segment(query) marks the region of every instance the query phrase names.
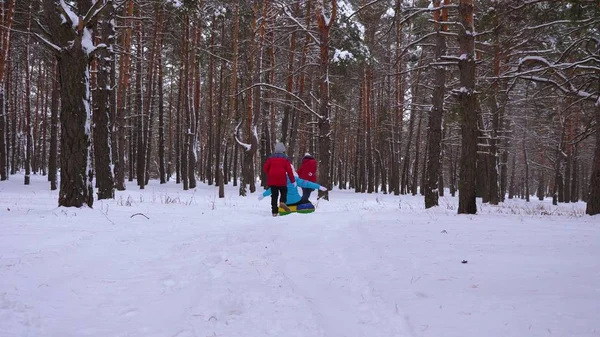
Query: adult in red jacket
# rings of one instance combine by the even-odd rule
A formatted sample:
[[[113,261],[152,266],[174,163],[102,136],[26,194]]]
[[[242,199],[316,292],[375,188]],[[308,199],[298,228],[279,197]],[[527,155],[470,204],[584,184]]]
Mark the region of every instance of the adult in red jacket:
[[[308,181],[316,183],[317,179],[317,162],[315,158],[308,153],[306,153],[299,168],[297,172],[300,178]],[[302,197],[301,202],[305,203],[309,201],[308,200],[313,189],[307,188],[302,188],[303,193]]]
[[[295,179],[289,158],[284,154],[285,150],[285,146],[281,143],[276,143],[274,153],[269,156],[264,165],[263,169],[267,176],[267,184],[271,191],[271,203],[273,216],[277,216],[279,213],[279,207],[281,207],[287,211],[290,211],[286,204],[287,200],[287,176],[295,187],[296,185]],[[278,202],[279,195],[281,200]]]

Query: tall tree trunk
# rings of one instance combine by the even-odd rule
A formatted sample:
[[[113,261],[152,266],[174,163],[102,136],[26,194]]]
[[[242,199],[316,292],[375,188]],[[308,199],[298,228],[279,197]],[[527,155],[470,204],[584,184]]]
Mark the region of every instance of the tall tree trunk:
[[[293,92],[294,68],[294,64],[296,52],[296,31],[293,31],[290,36],[290,49],[288,55],[288,72],[286,75],[286,100],[290,102],[292,101],[292,96],[289,94]],[[281,126],[281,139],[282,143],[286,144],[288,139],[289,128],[290,120],[290,116],[292,113],[292,105],[286,105],[284,108]],[[295,3],[294,9],[295,13],[299,14],[299,6],[300,2],[299,1]]]
[[[158,57],[158,117],[159,121],[158,132],[159,139],[158,146],[159,168],[159,175],[160,183],[163,184],[167,181],[166,177],[165,158],[165,133],[164,98],[164,94],[163,85],[164,81],[163,76],[163,64],[162,57]]]
[[[442,116],[443,116],[446,73],[445,67],[440,66],[436,69],[435,76],[435,83],[432,100],[433,106],[429,114],[429,126],[428,147],[427,166],[426,170],[427,174],[425,185],[425,208],[430,208],[434,206],[438,206],[438,198],[439,196],[438,185],[440,173],[441,151],[442,129]],[[435,57],[439,61],[446,52],[446,43],[445,36],[441,33],[447,30],[446,25],[439,22],[448,22],[448,9],[444,9],[435,11],[434,16],[435,24],[435,28],[437,32],[436,40]],[[441,0],[434,0],[434,7],[440,7]],[[448,4],[450,0],[444,0],[444,5]]]
[[[311,33],[310,32],[313,14],[312,0],[307,0],[305,5],[306,9],[305,22],[306,31],[299,64],[297,68],[303,70],[307,63],[309,49],[313,42]],[[305,114],[297,113],[292,114],[290,137],[288,149],[288,156],[293,164],[295,161],[295,153],[298,142],[298,131],[300,123],[300,120]],[[305,101],[308,101],[308,95],[306,92],[306,72],[302,71],[298,77],[297,86],[298,97]],[[302,111],[300,102],[296,102],[296,111]],[[299,156],[302,154],[300,151]]]
[[[73,24],[70,17],[61,14],[60,9],[64,12],[64,8],[55,6],[53,1],[45,1],[44,8],[48,30],[59,49],[51,47],[53,51],[57,54],[62,96],[61,104],[62,108],[60,116],[61,126],[61,173],[59,199],[59,206],[78,207],[85,205],[92,207],[93,201],[91,162],[90,149],[91,145],[90,132],[91,119],[90,100],[90,54],[89,43],[93,34],[95,16],[86,17],[86,21],[80,19],[78,24]],[[85,13],[92,13],[92,2],[88,0],[80,0],[75,13],[81,18],[85,17]],[[99,1],[93,5],[97,8],[104,3]],[[67,20],[66,24],[61,24],[63,20]]]
[[[155,3],[155,12],[156,22],[154,26],[147,71],[147,88],[144,107],[144,117],[147,117],[146,127],[144,130],[144,151],[145,155],[144,172],[144,182],[145,186],[149,183],[152,154],[152,146],[154,118],[155,82],[157,77],[157,58],[160,59],[162,57],[163,17],[160,3]]]
[[[214,48],[215,44],[215,39],[216,31],[215,33],[216,18],[211,25],[210,44],[210,50],[208,70],[208,105],[207,109],[208,117],[207,151],[208,153],[205,168],[208,184],[208,185],[212,185],[214,181],[213,170],[212,172],[213,162],[213,157],[214,145],[216,142],[214,135],[214,126],[215,122],[213,120],[215,114],[214,110],[215,88],[214,90],[215,82],[214,78],[215,76],[215,52]],[[214,171],[215,175],[219,175],[217,171]],[[219,158],[214,161],[218,164]],[[235,93],[231,94],[235,96]]]
[[[475,90],[475,66],[476,68],[474,48],[473,0],[459,0],[459,13],[460,21],[458,39],[460,49],[459,72],[460,83],[463,89],[458,93],[459,113],[461,120],[461,128],[462,134],[460,168],[459,195],[459,201],[458,214],[475,214],[477,210],[475,193],[476,191],[476,163],[475,159],[477,154],[477,98]]]
[[[394,119],[392,135],[392,143],[391,147],[392,155],[392,163],[391,188],[394,192],[394,195],[399,195],[401,191],[400,181],[401,157],[402,146],[401,141],[402,137],[404,106],[404,78],[402,74],[403,69],[402,54],[402,41],[403,33],[399,17],[395,23],[396,27],[395,46],[395,57],[396,73],[394,77],[395,83],[395,96]],[[401,13],[403,0],[396,0],[395,7],[397,13]]]
[[[190,23],[189,14],[185,14],[185,25],[183,37],[182,57],[182,69],[184,69],[181,80],[182,86],[180,89],[180,99],[179,97],[180,110],[179,114],[182,115],[182,123],[179,138],[180,136],[183,143],[180,152],[182,185],[183,190],[189,190],[189,176],[188,172],[189,158],[188,153],[190,137],[189,136],[191,126],[190,125],[190,111],[188,103],[189,91],[188,85],[189,83],[189,73],[190,69],[189,58],[190,28]]]
[[[42,97],[43,99],[41,112],[42,114],[42,120],[41,125],[42,129],[41,142],[41,165],[42,175],[45,176],[47,175],[47,126],[48,128],[47,113],[48,93],[49,91],[48,86],[48,82],[51,81],[51,75],[48,75],[49,71],[46,67],[43,85],[43,93]]]
[[[247,196],[247,186],[250,185],[250,191],[252,194],[255,190],[254,157],[258,149],[258,132],[257,124],[260,111],[255,111],[255,91],[261,89],[252,88],[247,92],[246,121],[246,127],[245,131],[247,143],[243,145],[238,137],[238,143],[244,147],[242,162],[242,171],[241,175],[242,181],[240,185],[239,192],[239,196]],[[255,57],[261,57],[262,50],[260,45],[256,40],[256,32],[257,18],[259,14],[258,3],[253,4],[253,12],[251,22],[250,45],[250,50],[248,56],[248,73],[250,76],[250,86],[260,82],[260,73],[255,70]],[[239,124],[235,133],[237,138],[239,131]]]
[[[600,127],[597,127],[595,131],[596,142],[595,146],[594,157],[592,165],[591,176],[589,184],[589,197],[587,201],[586,210],[586,214],[593,215],[600,214]],[[596,106],[595,116],[596,124],[598,126],[600,126],[600,106]]]
[[[114,54],[109,52],[112,48],[115,34],[114,27],[111,21],[114,15],[114,7],[109,5],[110,12],[103,18],[102,25],[102,41],[108,48],[100,50],[97,59],[98,64],[97,83],[97,87],[95,92],[93,122],[95,167],[96,177],[96,184],[98,188],[98,199],[107,199],[114,198],[114,183],[111,168],[112,155],[110,144],[110,122],[109,115],[113,93],[111,79],[111,68],[114,63],[113,59]]]
[[[524,187],[525,191],[525,193],[524,191],[526,201],[529,202],[530,200],[529,179],[529,167],[528,154],[525,141],[523,141],[522,144],[523,155],[525,167]]]
[[[319,113],[320,117],[318,121],[319,133],[319,152],[320,156],[319,171],[319,178],[320,184],[331,190],[331,182],[329,174],[330,166],[330,146],[331,142],[330,135],[331,130],[330,119],[331,106],[329,88],[330,81],[329,78],[329,36],[331,28],[336,19],[337,9],[337,0],[331,0],[331,14],[327,20],[323,3],[316,7],[316,20],[318,24],[319,30],[320,66],[320,100]],[[329,200],[328,191],[319,191],[319,197]]]
[[[229,93],[230,91],[230,96],[227,113],[227,117],[225,120],[225,126],[219,137],[222,137],[221,149],[224,153],[223,164],[221,164],[221,158],[217,157],[218,164],[217,175],[217,183],[219,186],[219,198],[224,198],[225,194],[224,189],[224,185],[228,180],[228,174],[232,169],[234,178],[233,185],[237,186],[236,168],[237,158],[237,147],[235,146],[232,167],[227,166],[228,141],[230,140],[229,134],[233,126],[233,116],[236,115],[237,107],[237,97],[236,93],[237,89],[237,82],[238,72],[237,74],[239,47],[239,4],[234,5],[234,13],[233,42],[232,40],[233,53],[231,79]],[[225,24],[223,21],[223,30]],[[226,67],[222,64],[222,68]],[[222,166],[226,166],[226,169]]]
[[[564,149],[565,139],[565,131],[564,126],[561,135],[560,140],[557,146],[556,151],[556,157],[554,165],[554,176],[553,199],[553,205],[557,205],[559,201],[560,203],[564,202],[564,190],[562,169],[562,165]]]
[[[516,188],[515,182],[516,183],[515,178],[516,180],[516,154],[512,153],[511,172],[511,176],[509,188],[509,194],[508,198],[512,200],[516,193],[515,187]]]
[[[420,110],[417,112],[418,116],[418,122],[416,135],[415,148],[415,158],[413,172],[411,187],[411,192],[413,196],[417,194],[418,181],[419,171],[419,162],[421,158],[420,151],[422,129],[421,131],[422,121],[422,114]],[[415,99],[419,99],[417,95],[415,95]],[[419,91],[417,89],[416,93]],[[427,155],[424,157],[427,158]],[[414,108],[417,109],[417,107]]]
[[[537,196],[539,201],[543,201],[545,196],[545,184],[544,173],[543,169],[540,168],[538,172],[538,187],[536,192],[536,196]]]
[[[490,98],[490,106],[492,114],[492,132],[489,143],[489,150],[487,175],[488,185],[488,197],[490,205],[498,205],[499,201],[500,201],[498,187],[498,140],[500,132],[500,108],[497,101],[497,95],[499,87],[498,83],[499,79],[495,79],[492,84],[492,90]],[[494,64],[493,66],[495,78],[499,78],[500,74],[500,60],[501,60],[498,30],[495,31],[494,51]],[[494,11],[494,21],[497,26],[498,24],[498,18]]]
[[[222,151],[224,151],[223,144],[224,142],[226,145],[226,140],[222,131],[227,125],[229,121],[224,121],[223,118],[224,101],[223,92],[224,87],[223,76],[224,69],[226,66],[223,61],[219,69],[219,89],[218,108],[217,106],[218,114],[216,132],[217,135],[215,143],[215,164],[214,169],[216,177],[216,183],[218,190],[219,198],[224,198],[224,182],[223,165],[226,159],[221,157]],[[222,23],[221,37],[224,38],[224,23]],[[236,96],[233,92],[231,96]],[[222,138],[224,141],[219,142]]]
[[[17,142],[17,111],[16,96],[17,98],[20,87],[18,82],[13,85],[13,90],[12,95],[10,90],[8,90],[8,84],[5,84],[6,88],[6,100],[8,105],[9,103],[12,107],[11,112],[12,110],[11,129],[10,141],[11,153],[11,166],[10,173],[11,175],[16,173],[19,167],[17,161],[18,157],[17,156],[18,149]],[[7,75],[7,83],[10,83],[10,80],[13,76],[10,70]],[[6,67],[10,69],[10,66]],[[11,97],[12,99],[12,105],[11,102]],[[10,58],[9,61],[10,64]]]
[[[32,115],[31,106],[31,88],[30,81],[31,83],[30,64],[30,33],[27,37],[25,52],[25,116],[26,114],[25,123],[25,128],[24,132],[26,139],[25,169],[24,184],[29,186],[30,182],[31,166],[33,152],[33,148],[31,113]],[[31,32],[31,5],[30,3],[27,20],[27,31]]]
[[[0,5],[2,13],[0,16],[0,181],[7,180],[8,178],[8,144],[7,103],[5,94],[7,85],[5,75],[7,71],[7,61],[10,47],[11,35],[11,30],[15,6],[15,0],[3,1]]]
[[[196,48],[191,48],[190,59],[189,63],[191,67],[194,67],[192,72],[193,76],[189,82],[188,91],[192,91],[194,92],[187,97],[193,98],[193,101],[188,100],[189,127],[190,131],[188,135],[189,139],[189,142],[187,150],[188,158],[188,179],[189,187],[193,189],[197,187],[196,176],[197,155],[196,151],[198,142],[197,139],[198,118],[200,102],[200,71],[199,60],[196,60]],[[200,29],[197,25],[194,29],[193,40],[192,42],[194,46],[200,45],[200,41],[201,33]]]
[[[579,200],[578,193],[579,189],[578,168],[578,149],[577,145],[575,145],[573,150],[572,169],[572,175],[570,197],[571,197],[570,201],[572,202],[576,202]]]
[[[136,83],[135,104],[136,108],[134,117],[135,121],[136,149],[137,158],[136,159],[136,175],[137,185],[143,190],[145,186],[145,138],[144,140],[145,127],[144,91],[142,80],[142,63],[144,59],[143,50],[143,34],[141,25],[141,21],[139,21],[138,28],[138,39],[136,67]]]
[[[121,37],[120,47],[124,49],[120,59],[119,74],[116,108],[116,117],[112,128],[113,136],[116,140],[116,149],[113,145],[113,150],[117,154],[114,160],[114,176],[115,188],[120,191],[125,190],[125,175],[126,169],[125,154],[127,146],[127,142],[126,135],[128,122],[125,117],[126,109],[128,109],[128,94],[130,78],[131,54],[131,45],[133,24],[132,21],[134,6],[134,0],[128,0],[128,4],[123,6],[123,13],[124,21],[122,25],[125,27]],[[129,163],[133,162],[133,157],[129,156]],[[131,173],[128,179],[132,179]]]

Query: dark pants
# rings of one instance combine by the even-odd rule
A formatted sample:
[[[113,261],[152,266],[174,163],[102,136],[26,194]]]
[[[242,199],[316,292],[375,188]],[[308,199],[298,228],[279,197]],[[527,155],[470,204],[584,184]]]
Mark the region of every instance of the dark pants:
[[[271,198],[272,214],[277,214],[279,209],[279,204],[278,200],[279,198],[281,202],[286,203],[287,199],[287,186],[268,186],[271,190]]]
[[[314,191],[314,189],[308,188],[302,188],[302,193],[303,191],[302,197],[300,203],[305,203],[309,202],[309,198],[312,191]]]

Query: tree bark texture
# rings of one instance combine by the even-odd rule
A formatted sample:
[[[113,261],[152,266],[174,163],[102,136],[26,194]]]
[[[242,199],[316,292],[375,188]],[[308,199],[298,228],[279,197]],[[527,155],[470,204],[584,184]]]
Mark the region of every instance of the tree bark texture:
[[[473,12],[473,0],[459,0],[459,11],[460,23],[458,39],[461,56],[459,62],[459,76],[461,87],[458,93],[459,108],[462,135],[461,148],[459,190],[459,201],[458,214],[475,214],[477,210],[475,192],[476,194],[476,167],[477,145],[477,99],[475,91],[475,66]]]

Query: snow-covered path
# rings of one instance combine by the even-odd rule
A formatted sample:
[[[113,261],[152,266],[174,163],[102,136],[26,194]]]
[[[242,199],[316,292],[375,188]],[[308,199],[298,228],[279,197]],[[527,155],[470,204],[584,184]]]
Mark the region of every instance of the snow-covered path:
[[[145,191],[131,190],[118,193],[116,200],[97,202],[93,210],[56,208],[56,192],[49,192],[43,177],[34,177],[32,186],[22,186],[19,175],[0,185],[0,336],[308,336],[313,337],[444,336],[600,336],[600,219],[580,215],[583,204],[554,207],[548,203],[512,201],[501,207],[484,206],[477,216],[455,216],[456,198],[444,198],[441,208],[424,211],[421,198],[333,191],[331,202],[321,201],[315,214],[271,218],[267,199],[259,203],[254,196],[240,199],[231,186],[225,199],[215,198],[216,189],[205,185],[184,193],[174,183],[161,186],[154,182]]]

